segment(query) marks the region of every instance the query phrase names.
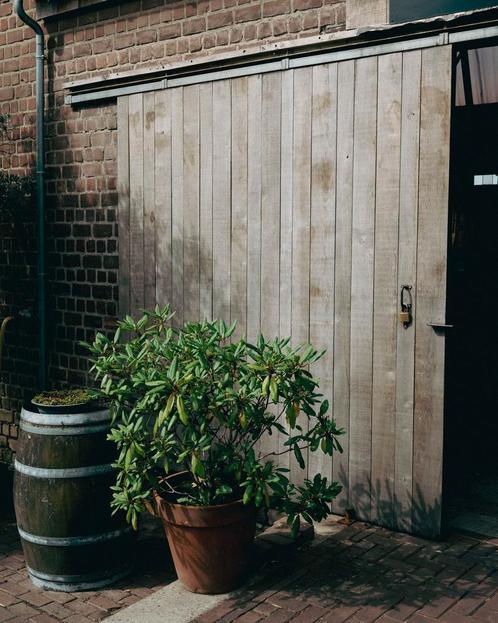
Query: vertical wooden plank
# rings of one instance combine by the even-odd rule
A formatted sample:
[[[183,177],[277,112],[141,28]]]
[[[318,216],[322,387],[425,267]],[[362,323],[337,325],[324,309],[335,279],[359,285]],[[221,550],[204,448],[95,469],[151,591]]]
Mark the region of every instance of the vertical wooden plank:
[[[312,68],[301,68],[294,71],[294,143],[293,166],[293,239],[292,274],[292,340],[294,345],[303,344],[309,342],[310,249],[310,212],[311,190],[311,117],[312,95]],[[290,461],[291,477],[295,483],[301,484],[307,475],[307,471],[300,468],[292,456]],[[305,416],[301,416],[300,423],[306,431],[307,424]],[[307,465],[307,454],[304,458]]]
[[[171,218],[171,90],[155,92],[155,154],[154,158],[155,176],[155,206],[156,264],[155,268],[156,300],[160,306],[172,303],[172,292],[171,287],[172,269],[171,252],[172,243]]]
[[[377,92],[377,68],[378,58],[356,60],[356,74],[354,126],[353,217],[351,309],[351,330],[350,457],[351,505],[362,519],[369,520],[371,512],[371,455],[372,361],[373,304],[373,276],[374,254],[376,150]]]
[[[262,239],[261,256],[261,329],[266,338],[272,339],[278,336],[279,328],[279,281],[280,265],[280,174],[281,74],[276,72],[263,75],[262,82],[262,191],[261,210],[262,216],[261,235]]]
[[[230,189],[231,174],[231,81],[225,80],[213,83],[213,251],[213,311],[214,317],[228,322],[230,318],[230,276],[231,236]]]
[[[248,138],[247,134],[248,94],[248,87],[247,78],[243,77],[232,81],[232,154],[231,235],[232,239],[231,252],[231,284],[230,288],[231,298],[231,322],[237,321],[237,327],[233,336],[234,340],[241,338],[246,332],[247,303],[247,178]]]
[[[179,87],[173,90],[171,95],[172,115],[171,121],[172,125],[172,241],[172,308],[175,313],[173,320],[173,326],[178,327],[182,326],[184,321],[183,279],[184,264],[183,241],[183,196],[184,192],[183,153],[183,124],[183,88]]]
[[[183,168],[184,187],[183,208],[183,227],[184,303],[184,321],[195,321],[199,320],[200,290],[200,281],[199,200],[199,85],[193,85],[184,88],[184,135]]]
[[[372,521],[387,527],[393,527],[394,513],[395,414],[396,410],[396,344],[398,320],[398,282],[397,278],[398,228],[400,186],[401,81],[402,63],[402,54],[391,54],[378,57],[378,79],[380,87],[378,93],[377,152],[375,230],[373,357],[372,434]]]
[[[279,329],[281,337],[289,337],[291,333],[292,276],[292,226],[293,156],[294,110],[294,70],[282,72],[281,126],[281,173],[280,214],[281,218],[280,229],[280,304]]]
[[[144,266],[144,305],[146,309],[153,309],[156,303],[156,285],[155,214],[155,171],[154,167],[155,153],[155,102],[154,93],[145,93],[143,97],[144,113],[144,140],[143,144],[144,160],[143,174],[144,198],[144,239],[143,244]]]
[[[414,441],[414,463],[413,467],[414,493],[412,521],[414,532],[436,537],[440,532],[441,514],[443,431],[444,387],[444,361],[445,341],[444,334],[438,334],[426,323],[445,322],[448,200],[449,170],[449,149],[451,106],[451,46],[426,49],[422,53],[419,197],[417,267],[417,300],[416,323],[415,384]]]
[[[403,53],[400,183],[399,242],[398,257],[398,294],[403,284],[412,285],[412,292],[416,310],[416,277],[419,153],[420,109],[421,50]],[[412,493],[414,402],[415,348],[415,329],[413,325],[407,330],[398,322],[397,333],[395,466],[395,520],[397,529],[410,532],[412,528]]]
[[[334,507],[340,512],[344,512],[349,504],[349,449],[350,427],[350,343],[351,321],[351,278],[352,244],[353,162],[354,111],[355,89],[355,61],[346,61],[338,64],[337,109],[337,170],[335,254],[334,339],[334,388],[333,415],[339,427],[345,429],[346,433],[341,439],[343,453],[335,455],[333,461],[334,478],[342,484],[343,490],[334,503]]]
[[[213,97],[212,84],[208,83],[200,85],[200,315],[201,319],[211,319],[213,314],[213,160]]]
[[[337,109],[337,63],[313,67],[312,129],[311,210],[310,290],[310,342],[319,350],[326,349],[325,355],[313,367],[313,372],[320,380],[320,391],[332,406],[333,382],[334,324],[335,238],[336,145]],[[320,472],[329,478],[333,475],[331,458],[320,452],[309,454],[309,478]]]
[[[280,144],[281,118],[281,74],[276,72],[262,75],[262,165],[261,196],[261,330],[266,339],[273,340],[279,334],[279,289],[280,267]],[[272,434],[262,438],[260,447],[264,453],[278,452],[278,434]],[[271,407],[270,411],[277,416],[277,410]]]
[[[144,307],[144,256],[143,252],[144,242],[144,208],[143,165],[144,161],[143,138],[144,125],[143,112],[143,94],[134,94],[129,97],[129,131],[130,167],[130,310],[133,317],[141,314]]]
[[[281,166],[280,203],[280,272],[279,295],[279,331],[280,337],[291,337],[292,281],[292,259],[293,185],[293,145],[294,123],[294,70],[289,70],[282,73],[281,98],[281,153],[280,162]],[[279,459],[279,463],[282,467],[289,468],[290,463],[288,454],[284,454]],[[285,441],[284,435],[279,433],[279,446]],[[281,424],[288,428],[285,419]]]
[[[129,177],[130,173],[129,128],[129,97],[119,97],[117,103],[118,149],[118,235],[119,257],[119,314],[121,318],[130,312],[130,182]]]
[[[260,332],[260,301],[261,293],[260,289],[261,277],[261,158],[262,154],[261,117],[262,79],[261,74],[248,77],[248,223],[247,272],[247,337],[250,342],[255,342]]]

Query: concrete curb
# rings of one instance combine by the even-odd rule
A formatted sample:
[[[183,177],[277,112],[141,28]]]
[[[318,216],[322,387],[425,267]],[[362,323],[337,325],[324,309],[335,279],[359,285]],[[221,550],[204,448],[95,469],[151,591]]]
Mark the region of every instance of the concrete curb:
[[[115,614],[105,619],[107,623],[188,623],[230,597],[230,594],[212,595],[204,595],[188,592],[178,580]]]

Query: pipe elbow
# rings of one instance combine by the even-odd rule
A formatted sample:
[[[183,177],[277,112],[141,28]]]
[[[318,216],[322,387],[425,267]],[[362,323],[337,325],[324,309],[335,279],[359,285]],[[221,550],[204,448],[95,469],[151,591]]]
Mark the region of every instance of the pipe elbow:
[[[13,4],[15,12],[20,19],[34,31],[37,36],[43,37],[44,33],[39,23],[37,22],[27,14],[24,8],[23,1],[25,0],[13,0]]]

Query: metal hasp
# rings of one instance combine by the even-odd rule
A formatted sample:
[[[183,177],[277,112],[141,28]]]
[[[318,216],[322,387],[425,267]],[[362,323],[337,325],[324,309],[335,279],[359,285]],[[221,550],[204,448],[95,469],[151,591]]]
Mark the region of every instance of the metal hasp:
[[[23,0],[13,0],[14,9],[18,17],[34,31],[36,39],[35,66],[36,100],[36,197],[38,220],[38,236],[39,240],[37,276],[38,306],[39,356],[38,383],[40,389],[46,389],[46,300],[45,267],[46,263],[45,254],[45,190],[44,186],[45,172],[44,135],[44,35],[41,26],[26,13],[23,4]]]

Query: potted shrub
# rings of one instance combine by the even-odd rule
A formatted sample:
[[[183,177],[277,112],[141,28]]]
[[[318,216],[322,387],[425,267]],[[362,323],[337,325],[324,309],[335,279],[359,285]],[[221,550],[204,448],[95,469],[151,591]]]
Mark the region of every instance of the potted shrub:
[[[306,451],[330,454],[341,448],[337,438],[342,432],[328,415],[328,404],[318,392],[318,382],[307,369],[322,355],[311,348],[290,348],[289,339],[266,340],[261,336],[255,346],[243,340],[231,342],[235,325],[228,327],[223,321],[188,323],[180,330],[169,328],[170,308],[145,313],[137,322],[129,317],[120,323],[113,340],[98,333],[93,345],[87,345],[93,356],[93,370],[100,381],[101,394],[110,399],[114,425],[111,435],[119,450],[113,507],[126,511],[128,520],[136,529],[138,514],[146,509],[156,513],[162,518],[178,576],[188,590],[206,593],[226,592],[236,587],[242,580],[249,547],[254,536],[256,508],[271,508],[286,514],[293,532],[297,533],[301,521],[320,521],[330,513],[330,503],[340,490],[340,486],[319,475],[295,487],[289,480],[289,471],[276,462],[277,455],[292,454],[303,470],[306,466]],[[271,433],[280,433],[284,443],[275,451],[263,451],[260,440]]]

